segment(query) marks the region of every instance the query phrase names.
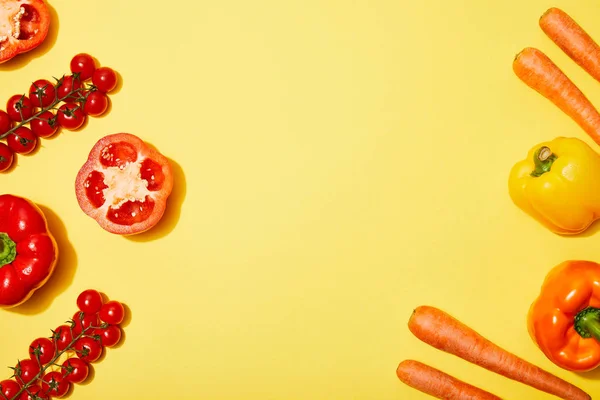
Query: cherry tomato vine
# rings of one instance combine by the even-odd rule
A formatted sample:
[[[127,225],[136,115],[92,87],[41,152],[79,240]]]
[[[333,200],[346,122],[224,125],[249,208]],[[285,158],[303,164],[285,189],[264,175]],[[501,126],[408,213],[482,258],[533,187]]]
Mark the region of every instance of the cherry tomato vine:
[[[7,142],[0,142],[0,172],[7,171],[14,163],[16,154],[28,154],[34,151],[40,138],[48,138],[54,136],[61,128],[72,131],[81,128],[88,117],[99,117],[107,111],[109,104],[108,93],[114,90],[117,85],[118,79],[114,70],[108,67],[97,67],[94,59],[88,53],[79,53],[71,59],[70,67],[71,73],[55,79],[53,83],[45,79],[39,79],[32,83],[27,94],[16,94],[10,97],[6,105],[6,111],[0,110],[0,139]]]
[[[120,326],[125,316],[124,304],[114,300],[104,301],[101,293],[93,289],[89,289],[80,293],[77,299],[78,310],[73,317],[52,331],[52,335],[47,338],[41,337],[34,340],[29,347],[29,358],[18,360],[16,366],[10,368],[14,374],[8,379],[0,381],[0,400],[48,400],[65,396],[74,385],[86,381],[90,372],[91,364],[99,360],[105,348],[114,346],[120,342],[122,337],[122,330]]]

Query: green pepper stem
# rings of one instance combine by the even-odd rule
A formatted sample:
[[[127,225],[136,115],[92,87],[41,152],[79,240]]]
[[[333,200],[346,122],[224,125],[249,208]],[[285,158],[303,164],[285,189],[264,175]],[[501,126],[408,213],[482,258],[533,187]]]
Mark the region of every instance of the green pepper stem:
[[[574,327],[578,334],[584,338],[593,338],[600,342],[600,308],[588,307],[576,314]]]
[[[0,267],[13,262],[16,256],[16,244],[6,233],[0,232]]]
[[[538,177],[545,173],[550,171],[553,164],[557,157],[551,150],[548,146],[543,146],[537,150],[534,154],[534,159],[535,169],[531,172],[531,176]]]

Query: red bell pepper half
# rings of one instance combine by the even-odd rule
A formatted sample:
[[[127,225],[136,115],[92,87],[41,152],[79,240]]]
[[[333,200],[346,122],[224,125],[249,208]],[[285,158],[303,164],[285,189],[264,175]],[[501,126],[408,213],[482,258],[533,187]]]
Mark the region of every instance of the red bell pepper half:
[[[14,307],[28,300],[34,292],[46,283],[54,271],[58,256],[58,249],[54,238],[49,231],[46,219],[42,211],[34,203],[27,199],[12,195],[0,195],[0,307]]]

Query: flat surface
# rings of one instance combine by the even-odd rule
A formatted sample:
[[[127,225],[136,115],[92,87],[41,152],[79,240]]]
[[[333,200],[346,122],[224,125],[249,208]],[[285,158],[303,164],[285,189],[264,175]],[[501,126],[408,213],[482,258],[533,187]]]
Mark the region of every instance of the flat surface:
[[[600,7],[596,1],[415,1],[359,0],[217,1],[189,0],[167,3],[116,0],[84,1],[52,0],[53,29],[42,48],[0,67],[0,98],[26,91],[33,80],[67,74],[71,57],[84,51],[121,73],[122,87],[111,96],[112,108],[105,117],[92,119],[82,131],[60,133],[55,139],[45,140],[35,155],[20,157],[16,169],[0,176],[1,191],[27,197],[44,207],[61,248],[61,261],[51,281],[21,308],[0,312],[0,364],[9,365],[26,356],[29,343],[73,315],[77,293],[94,287],[127,304],[130,314],[123,346],[108,350],[89,385],[77,387],[70,398],[95,399],[427,399],[404,385],[395,376],[396,365],[405,358],[418,359],[508,399],[549,399],[553,398],[425,346],[405,327],[413,307],[425,303],[443,308],[503,347],[598,395],[599,374],[577,375],[556,368],[535,348],[526,331],[526,313],[549,269],[566,259],[600,260],[600,233],[596,227],[579,237],[565,238],[550,233],[515,207],[508,196],[507,177],[510,169],[533,145],[560,135],[575,136],[592,143],[570,119],[518,80],[510,69],[513,56],[525,46],[536,46],[546,52],[596,104],[600,104],[600,85],[568,59],[539,29],[537,19],[549,6],[561,6],[600,40]],[[152,231],[134,238],[113,237],[80,211],[74,193],[74,178],[94,143],[104,135],[126,131],[147,140],[172,160],[177,180],[165,219]]]

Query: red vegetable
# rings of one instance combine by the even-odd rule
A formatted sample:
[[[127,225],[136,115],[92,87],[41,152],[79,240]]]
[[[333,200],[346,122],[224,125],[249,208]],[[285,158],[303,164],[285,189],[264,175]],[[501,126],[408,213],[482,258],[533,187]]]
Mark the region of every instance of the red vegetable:
[[[91,150],[87,160],[78,173],[75,184],[77,199],[81,209],[104,229],[114,234],[129,235],[145,231],[157,224],[164,214],[168,197],[172,191],[173,183],[172,171],[167,158],[132,134],[122,133],[106,136],[98,141]]]
[[[53,84],[49,81],[45,79],[40,79],[32,83],[30,87],[29,94],[30,99],[34,107],[46,107],[52,104],[56,98],[56,90]]]
[[[73,339],[73,335],[72,328],[67,325],[61,325],[56,328],[53,332],[52,338],[55,344],[56,348],[60,351],[62,351],[69,346]]]
[[[17,382],[11,379],[7,379],[0,382],[0,394],[4,395],[6,398],[11,399],[20,391],[21,387]]]
[[[80,105],[75,104],[71,103],[65,103],[59,107],[59,109],[57,112],[57,118],[58,122],[64,129],[69,130],[75,130],[80,128],[84,123],[87,117],[83,112]]]
[[[5,111],[1,110],[0,111],[0,135],[2,135],[9,131],[12,127],[13,126],[13,122],[9,115]]]
[[[30,123],[30,128],[34,134],[38,137],[43,138],[47,138],[53,136],[57,132],[60,125],[58,121],[58,116],[53,114],[49,111],[45,111],[38,116],[38,118],[33,119]]]
[[[99,336],[101,344],[106,347],[111,347],[116,345],[121,340],[122,334],[121,328],[117,325],[109,325],[109,327],[96,329],[93,334]]]
[[[19,400],[50,400],[50,396],[44,393],[42,388],[37,383],[28,387],[27,390],[22,392],[18,399]]]
[[[9,117],[14,121],[19,122],[27,120],[33,115],[34,107],[31,101],[28,97],[24,95],[17,94],[12,96],[11,96],[7,102],[6,111]]]
[[[78,73],[81,81],[85,81],[91,78],[96,68],[94,59],[90,55],[86,53],[79,53],[73,57],[70,63],[70,68],[72,73]]]
[[[62,77],[59,81],[56,86],[56,94],[59,100],[66,102],[75,102],[81,96],[82,82],[79,76],[67,75]]]
[[[62,373],[57,371],[53,371],[46,373],[42,379],[42,389],[43,393],[48,395],[52,397],[60,398],[64,396],[68,391],[70,389],[70,385],[69,381],[65,379]]]
[[[37,360],[43,365],[49,363],[55,355],[56,349],[55,345],[53,341],[47,338],[37,338],[30,344],[29,351],[30,358],[33,360]]]
[[[79,310],[87,314],[94,314],[99,312],[102,306],[103,302],[102,295],[96,290],[92,289],[88,289],[80,293],[78,297],[76,302]]]
[[[0,172],[2,172],[8,170],[11,166],[13,162],[14,158],[14,153],[12,149],[7,145],[3,143],[0,142]]]
[[[19,54],[27,52],[37,47],[46,39],[49,29],[51,21],[49,10],[43,0],[0,0],[0,63],[6,62]]]
[[[32,152],[35,148],[37,144],[38,139],[37,138],[30,129],[22,125],[9,135],[7,139],[7,144],[12,151],[16,153],[23,154],[28,154]]]
[[[86,380],[89,374],[89,364],[79,358],[74,357],[68,359],[62,364],[61,369],[63,375],[66,380],[72,383],[81,383]]]
[[[101,91],[105,93],[112,91],[116,87],[117,83],[117,78],[116,74],[114,70],[108,67],[99,67],[94,73],[92,79],[93,84]]]
[[[24,198],[6,194],[0,196],[0,307],[10,307],[18,305],[29,299],[35,291],[46,283],[54,271],[58,255],[58,249],[54,238],[49,231],[45,217],[41,210],[32,202]]]
[[[40,371],[40,366],[37,360],[27,359],[19,360],[14,368],[14,374],[18,383],[23,386],[35,380],[37,375]]]
[[[99,312],[99,318],[104,322],[115,325],[119,324],[123,321],[125,312],[124,307],[119,301],[112,300],[105,303],[101,308]]]
[[[102,92],[98,90],[96,90],[89,93],[87,97],[83,103],[83,109],[84,113],[88,115],[93,117],[97,117],[103,114],[107,110],[108,106],[108,99],[107,95]]]
[[[97,314],[86,314],[78,310],[73,316],[74,325],[72,329],[73,329],[73,334],[77,335],[89,327],[95,327],[99,326],[99,319]]]
[[[99,340],[88,336],[84,336],[77,340],[74,347],[76,355],[82,360],[88,362],[94,362],[99,359],[103,352],[103,347]]]

